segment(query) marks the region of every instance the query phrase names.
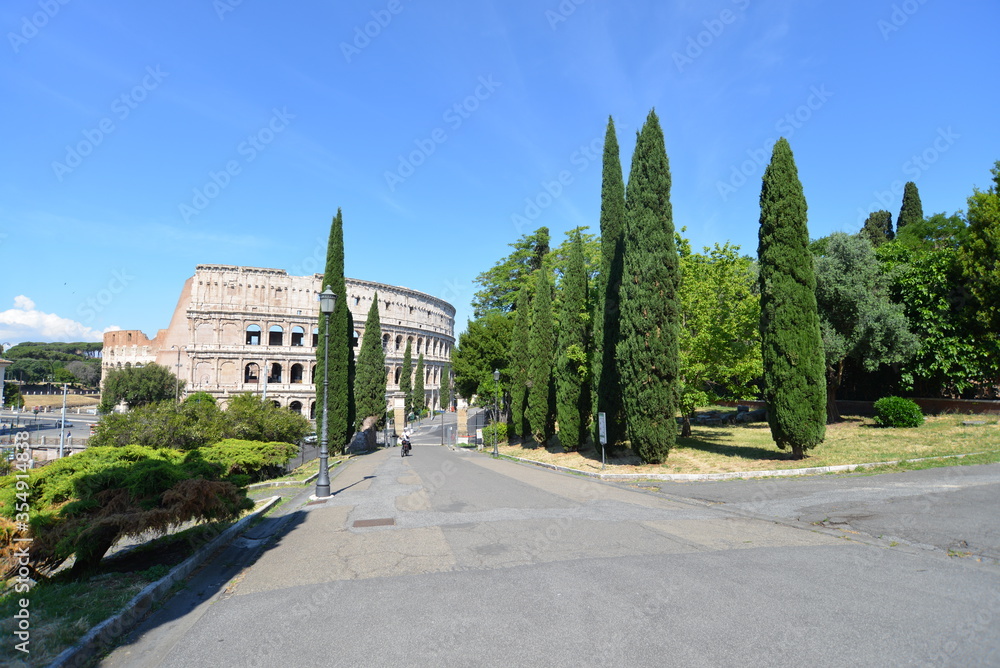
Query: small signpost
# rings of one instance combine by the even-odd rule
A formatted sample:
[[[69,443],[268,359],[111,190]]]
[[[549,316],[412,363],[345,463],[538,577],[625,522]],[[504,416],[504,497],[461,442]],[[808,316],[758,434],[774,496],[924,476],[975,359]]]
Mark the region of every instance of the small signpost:
[[[602,471],[605,467],[605,446],[607,442],[606,413],[602,412],[598,412],[598,419],[599,441],[602,448]]]

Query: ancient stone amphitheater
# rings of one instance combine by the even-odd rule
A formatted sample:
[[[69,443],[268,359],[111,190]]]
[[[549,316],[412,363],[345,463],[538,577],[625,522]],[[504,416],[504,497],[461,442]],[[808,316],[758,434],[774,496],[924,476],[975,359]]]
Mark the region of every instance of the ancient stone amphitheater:
[[[221,265],[197,265],[195,275],[186,281],[168,327],[149,340],[141,330],[112,331],[104,334],[103,369],[158,363],[172,369],[185,383],[184,393],[209,392],[224,406],[228,397],[247,391],[265,396],[279,405],[315,418],[315,389],[313,383],[318,326],[318,299],[321,276],[290,276],[285,270]],[[437,406],[442,369],[454,344],[454,306],[440,299],[406,288],[346,278],[347,294],[337,298],[346,299],[355,323],[355,355],[365,335],[364,325],[373,299],[378,298],[382,332],[382,345],[386,355],[387,392],[398,390],[406,341],[411,341],[414,368],[421,352],[425,361],[425,391],[428,401]]]

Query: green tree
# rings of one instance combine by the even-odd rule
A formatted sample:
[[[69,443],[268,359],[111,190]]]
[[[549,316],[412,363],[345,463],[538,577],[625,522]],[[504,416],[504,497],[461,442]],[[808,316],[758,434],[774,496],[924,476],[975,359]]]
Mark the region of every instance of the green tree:
[[[571,248],[569,262],[561,283],[561,304],[557,361],[555,372],[556,392],[556,407],[559,429],[558,434],[561,445],[568,451],[577,449],[585,441],[590,408],[589,387],[589,362],[587,345],[588,311],[588,284],[584,261],[582,240],[578,231],[574,236],[574,243]]]
[[[310,430],[309,421],[299,413],[279,407],[255,394],[244,393],[231,398],[224,412],[225,419],[223,437],[228,438],[266,442],[279,442],[298,443]]]
[[[108,370],[104,380],[100,410],[103,414],[110,412],[120,403],[124,402],[129,409],[155,402],[174,398],[179,388],[183,391],[184,381],[179,381],[167,367],[156,364],[148,364],[144,366]]]
[[[459,335],[457,344],[452,353],[452,363],[455,390],[458,395],[470,401],[477,396],[488,402],[492,402],[492,398],[495,394],[494,370],[499,370],[507,376],[508,351],[511,347],[511,317],[505,313],[494,311],[482,317],[468,322],[465,332]]]
[[[511,430],[515,436],[526,438],[531,433],[527,420],[527,406],[529,382],[531,310],[531,292],[528,285],[525,281],[519,289],[516,309],[513,315],[514,322],[509,351],[509,377],[511,400]]]
[[[354,423],[353,378],[353,340],[354,324],[347,302],[348,298],[344,276],[343,212],[339,208],[331,224],[324,275],[322,285],[331,289],[338,295],[334,311],[330,317],[329,348],[329,383],[327,400],[329,439],[334,452],[341,452],[350,439]],[[320,313],[318,343],[316,351],[317,364],[315,378],[317,406],[323,407],[326,337],[326,318]],[[318,419],[322,421],[322,414],[318,414]]]
[[[449,364],[444,364],[441,369],[439,396],[439,404],[441,409],[447,411],[450,407],[452,402],[451,381],[451,369]]]
[[[99,385],[101,376],[100,362],[96,359],[91,361],[72,361],[66,364],[65,370],[74,376],[75,381],[90,387],[96,387]]]
[[[415,370],[415,377],[413,389],[413,397],[412,401],[414,414],[421,415],[426,406],[424,356],[420,352]]]
[[[682,320],[680,332],[681,387],[680,394],[681,413],[684,417],[681,436],[691,436],[690,418],[698,407],[721,400],[748,400],[757,396],[759,391],[756,385],[762,373],[759,323],[760,319],[760,302],[757,283],[757,268],[752,259],[739,254],[739,247],[728,243],[704,249],[704,254],[693,254],[683,242],[680,257],[682,279],[680,293]]]
[[[619,299],[621,286],[624,243],[622,236],[625,224],[625,191],[618,143],[613,119],[609,116],[604,145],[600,221],[601,245],[601,259],[595,292],[595,306],[592,359],[593,407],[596,443],[596,416],[598,412],[606,413],[607,439],[611,447],[625,442],[625,415],[623,411],[621,379],[615,355],[620,338],[620,314]]]
[[[24,406],[24,400],[19,386],[9,382],[5,382],[3,390],[2,404],[15,408],[19,408]]]
[[[764,395],[772,437],[780,449],[790,447],[794,458],[803,458],[804,452],[824,441],[826,420],[826,393],[824,354],[815,295],[816,282],[807,226],[807,205],[788,141],[781,137],[775,144],[770,162],[764,173],[760,202],[761,207],[758,252],[761,305],[761,329]]]
[[[507,312],[513,310],[518,291],[524,281],[540,268],[550,252],[550,235],[547,227],[541,227],[533,233],[525,236],[510,245],[514,250],[511,254],[502,259],[493,267],[477,276],[474,282],[483,287],[473,296],[472,305],[476,319],[492,311]]]
[[[540,444],[545,443],[551,435],[554,409],[552,377],[554,338],[551,307],[552,297],[552,288],[548,269],[544,266],[536,272],[535,293],[532,302],[532,315],[530,327],[527,414],[527,419],[533,439]]]
[[[376,291],[368,313],[361,348],[358,356],[354,395],[356,400],[357,416],[356,430],[361,431],[365,420],[370,417],[377,417],[379,425],[384,422],[386,410],[386,385],[385,354],[382,344],[382,336],[378,306],[378,295]]]
[[[965,238],[964,222],[959,217],[937,214],[920,223],[909,224],[892,243],[876,249],[889,280],[893,300],[903,306],[912,330],[920,344],[914,357],[900,367],[903,386],[922,396],[941,396],[956,397],[978,385],[984,385],[1000,374],[1000,342],[977,318],[979,307],[964,279],[958,240]],[[913,234],[919,226],[928,226],[919,235]],[[938,228],[930,229],[929,223],[938,221]]]
[[[921,222],[924,218],[921,201],[917,187],[913,181],[905,183],[901,209],[897,221],[896,233],[898,233],[910,224]]]
[[[992,167],[993,183],[986,191],[980,191],[977,187],[968,199],[967,219],[968,223],[968,239],[961,249],[960,258],[966,283],[979,304],[978,319],[994,333],[1000,328],[1000,159]]]
[[[413,410],[414,405],[413,388],[412,338],[408,338],[406,344],[404,352],[402,370],[399,385],[399,390],[404,393],[405,416],[409,416]]]
[[[894,237],[891,214],[890,212],[883,210],[879,210],[870,214],[866,220],[862,229],[859,234],[868,240],[872,245],[876,247],[887,241],[891,241]]]
[[[651,110],[639,134],[633,156],[627,188],[620,300],[620,340],[616,347],[628,436],[633,450],[646,463],[662,463],[677,440],[676,418],[679,385],[679,354],[678,347],[680,312],[678,293],[680,275],[670,197],[671,179],[662,130],[655,112]]]
[[[193,520],[204,521],[236,519],[242,511],[253,507],[243,488],[226,478],[223,464],[208,459],[200,450],[184,452],[167,448],[157,449],[141,446],[128,446],[120,448],[94,447],[28,472],[32,503],[27,511],[32,542],[26,544],[30,563],[41,578],[72,555],[76,558],[70,574],[77,579],[94,571],[104,555],[119,538],[152,532],[164,534],[169,528]],[[20,522],[18,496],[20,489],[14,476],[0,477],[0,564],[9,578],[19,565],[16,551],[26,543],[13,543]]]
[[[835,396],[843,381],[845,364],[850,359],[856,361],[869,373],[883,365],[898,364],[908,361],[918,349],[918,341],[909,329],[909,324],[902,306],[891,301],[888,282],[871,244],[867,239],[842,233],[830,235],[826,254],[815,259],[816,296],[825,356],[827,380],[827,423],[841,420]]]

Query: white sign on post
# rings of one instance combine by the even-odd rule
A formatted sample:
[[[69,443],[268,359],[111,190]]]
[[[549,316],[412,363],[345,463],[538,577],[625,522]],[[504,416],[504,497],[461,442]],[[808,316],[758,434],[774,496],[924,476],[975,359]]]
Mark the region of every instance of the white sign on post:
[[[606,414],[603,412],[598,412],[599,442],[604,446],[607,442]]]

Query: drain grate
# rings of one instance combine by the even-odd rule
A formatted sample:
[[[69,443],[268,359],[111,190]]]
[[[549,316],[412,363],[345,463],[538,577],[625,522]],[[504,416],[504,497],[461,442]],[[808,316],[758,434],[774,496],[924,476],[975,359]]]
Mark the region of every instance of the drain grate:
[[[358,528],[382,526],[392,526],[396,524],[394,518],[381,518],[377,519],[358,520],[353,523],[353,527]]]

